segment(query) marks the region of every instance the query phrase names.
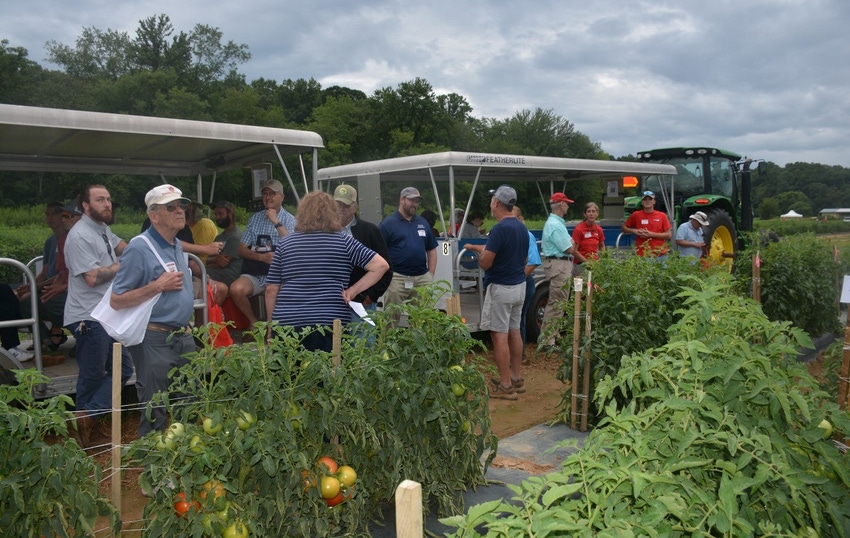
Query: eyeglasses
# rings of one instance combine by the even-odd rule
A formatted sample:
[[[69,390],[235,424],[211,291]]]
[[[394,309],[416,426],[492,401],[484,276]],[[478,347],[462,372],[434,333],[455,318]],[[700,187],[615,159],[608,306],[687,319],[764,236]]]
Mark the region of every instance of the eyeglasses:
[[[650,197],[654,198],[655,196],[653,191],[644,191],[643,193],[643,197]]]
[[[275,191],[267,190],[269,191],[264,191],[261,193],[262,197],[273,197],[280,193],[278,193]]]
[[[170,203],[162,206],[170,213],[172,213],[179,209],[185,212],[188,207],[188,203]]]
[[[61,217],[65,219],[69,219],[74,217],[78,215],[76,213],[66,212],[62,212],[61,215]]]
[[[108,236],[104,233],[105,234],[101,234],[101,236],[105,243],[107,248],[108,253],[112,261],[114,262],[114,260],[112,248],[110,244]]]

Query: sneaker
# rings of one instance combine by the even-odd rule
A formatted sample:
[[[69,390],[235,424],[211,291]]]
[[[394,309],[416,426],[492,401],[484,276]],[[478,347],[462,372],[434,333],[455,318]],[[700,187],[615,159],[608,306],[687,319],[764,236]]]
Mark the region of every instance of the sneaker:
[[[501,386],[501,383],[496,383],[494,387],[490,389],[490,397],[492,398],[508,400],[517,400],[518,396],[513,386],[506,388]]]
[[[18,346],[5,350],[20,363],[26,362],[32,360],[34,356],[32,353],[25,351]]]
[[[512,379],[512,386],[515,392],[519,394],[525,393],[527,391],[524,387],[524,378],[517,379]],[[499,378],[491,378],[491,383],[498,386],[501,382]]]

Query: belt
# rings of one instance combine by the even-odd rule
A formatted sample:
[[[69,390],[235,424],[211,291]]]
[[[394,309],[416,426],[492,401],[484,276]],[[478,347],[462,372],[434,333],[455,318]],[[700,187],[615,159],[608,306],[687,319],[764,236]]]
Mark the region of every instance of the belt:
[[[147,323],[147,329],[158,332],[169,333],[186,329],[186,330],[190,329],[188,325],[186,326],[170,327],[165,325],[154,323]]]
[[[563,256],[546,256],[542,257],[545,259],[560,260],[572,261],[574,259],[573,255],[567,255]]]

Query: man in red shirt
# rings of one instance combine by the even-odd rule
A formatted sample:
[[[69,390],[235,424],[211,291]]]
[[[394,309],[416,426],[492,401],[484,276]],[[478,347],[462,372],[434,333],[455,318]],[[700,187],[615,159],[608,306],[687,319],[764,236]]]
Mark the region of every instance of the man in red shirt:
[[[658,257],[665,256],[668,251],[668,241],[672,236],[672,227],[667,217],[663,212],[655,210],[655,194],[651,191],[644,191],[642,199],[642,210],[633,212],[622,226],[621,231],[626,234],[635,234],[637,238],[636,243],[638,256],[654,256]]]

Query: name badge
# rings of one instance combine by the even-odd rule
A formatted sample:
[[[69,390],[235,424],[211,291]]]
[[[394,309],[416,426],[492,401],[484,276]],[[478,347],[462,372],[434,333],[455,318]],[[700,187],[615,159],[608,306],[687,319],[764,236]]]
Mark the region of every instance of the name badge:
[[[584,234],[584,238],[591,238],[592,236],[592,232],[585,232]]]
[[[167,272],[177,272],[177,268],[175,263],[173,262],[168,262],[165,264]]]
[[[641,222],[642,225],[648,225],[649,223],[649,219],[642,219]]]
[[[418,230],[418,235],[421,237],[425,237],[426,235],[426,234],[425,230],[421,229]]]

